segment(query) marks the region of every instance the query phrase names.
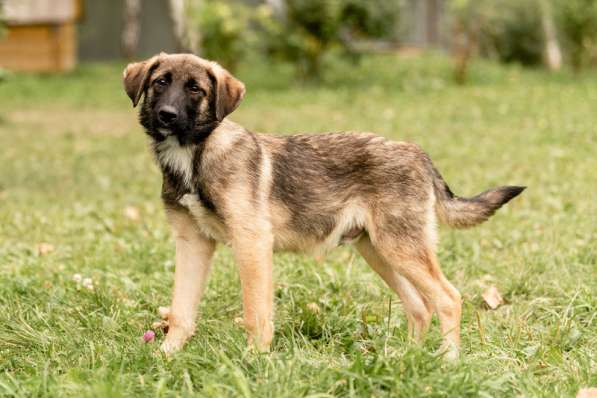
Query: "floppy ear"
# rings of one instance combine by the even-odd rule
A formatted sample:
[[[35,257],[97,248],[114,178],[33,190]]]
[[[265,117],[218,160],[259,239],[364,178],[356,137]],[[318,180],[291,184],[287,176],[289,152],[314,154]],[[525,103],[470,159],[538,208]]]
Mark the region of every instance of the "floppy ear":
[[[245,87],[243,83],[234,77],[226,70],[216,63],[212,61],[212,71],[216,81],[216,86],[215,90],[216,96],[216,116],[218,121],[222,121],[227,115],[231,113],[237,108],[245,94]]]
[[[152,71],[159,65],[159,56],[155,56],[145,61],[128,64],[123,73],[123,79],[125,91],[132,101],[134,107],[137,105],[143,93],[147,87],[148,81]]]

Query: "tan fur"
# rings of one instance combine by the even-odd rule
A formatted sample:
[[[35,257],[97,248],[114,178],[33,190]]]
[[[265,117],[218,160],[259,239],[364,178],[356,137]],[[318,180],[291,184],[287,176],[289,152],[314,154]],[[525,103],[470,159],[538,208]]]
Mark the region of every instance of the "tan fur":
[[[195,329],[196,308],[204,291],[211,265],[211,261],[215,247],[215,242],[201,234],[197,224],[185,211],[169,209],[167,213],[168,219],[172,228],[176,244],[176,261],[175,280],[172,301],[168,315],[169,329],[168,334],[162,345],[163,352],[172,352],[180,349],[186,340],[191,337]]]
[[[173,297],[169,313],[170,329],[161,349],[167,353],[179,350],[194,331],[196,307],[202,295],[216,242],[231,245],[238,266],[242,289],[244,320],[250,343],[260,350],[268,350],[273,337],[273,298],[272,259],[274,251],[304,251],[318,254],[344,243],[353,243],[368,263],[400,297],[407,315],[409,334],[420,342],[429,326],[433,313],[437,313],[444,338],[442,348],[448,358],[457,358],[460,342],[461,296],[442,273],[435,254],[437,241],[437,216],[454,226],[470,226],[486,219],[500,206],[522,191],[521,187],[503,187],[467,200],[454,196],[424,152],[414,144],[390,141],[369,133],[351,133],[279,137],[253,133],[224,118],[237,107],[245,92],[243,84],[218,65],[191,55],[161,54],[146,61],[129,65],[124,74],[125,90],[135,105],[145,94],[140,120],[154,141],[153,148],[164,177],[162,195],[176,242],[176,267]],[[180,112],[187,128],[160,125],[159,111],[163,105]],[[184,119],[190,103],[197,109],[195,120]],[[190,83],[201,86],[202,94],[190,93],[187,88]],[[169,84],[155,83],[163,75]]]

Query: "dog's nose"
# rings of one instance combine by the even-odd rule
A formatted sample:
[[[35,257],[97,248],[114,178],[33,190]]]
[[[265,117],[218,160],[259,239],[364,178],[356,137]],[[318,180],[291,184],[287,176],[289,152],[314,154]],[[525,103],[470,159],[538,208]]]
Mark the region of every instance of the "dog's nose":
[[[158,114],[159,120],[163,123],[167,125],[168,125],[174,122],[177,118],[177,113],[175,109],[171,107],[165,107],[161,108]]]

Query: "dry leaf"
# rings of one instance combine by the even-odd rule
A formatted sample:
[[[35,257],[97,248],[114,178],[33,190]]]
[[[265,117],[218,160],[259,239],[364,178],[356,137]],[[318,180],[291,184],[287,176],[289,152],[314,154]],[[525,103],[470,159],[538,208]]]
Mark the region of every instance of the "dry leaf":
[[[140,214],[139,209],[133,206],[128,206],[124,208],[124,213],[125,217],[132,221],[136,221],[135,222],[140,220]]]
[[[167,332],[169,326],[169,322],[165,320],[160,320],[152,323],[151,328],[151,329],[158,330],[163,330]]]
[[[576,396],[576,398],[597,398],[597,388],[595,387],[592,387],[588,388],[581,388],[578,392]]]
[[[307,304],[306,307],[309,311],[315,314],[319,314],[321,311],[320,307],[316,303],[312,302]]]
[[[55,249],[54,245],[47,243],[43,242],[45,243],[39,243],[37,247],[38,254],[41,256],[48,254],[54,251]]]
[[[235,324],[239,326],[243,326],[244,324],[244,319],[241,317],[235,317],[233,321],[234,323]]]
[[[482,296],[487,305],[492,309],[496,309],[499,305],[503,304],[503,300],[497,288],[493,285],[492,285],[483,292]]]

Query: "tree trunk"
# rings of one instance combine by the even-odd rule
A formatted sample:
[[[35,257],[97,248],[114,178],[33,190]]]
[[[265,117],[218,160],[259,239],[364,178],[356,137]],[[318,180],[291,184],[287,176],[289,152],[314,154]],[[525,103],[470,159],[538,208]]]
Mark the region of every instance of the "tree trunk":
[[[200,51],[200,33],[196,23],[189,23],[186,16],[189,2],[193,2],[193,7],[200,7],[200,0],[169,0],[170,15],[174,25],[174,34],[176,38],[178,50],[180,52],[190,52],[199,55]]]
[[[540,0],[540,6],[542,25],[545,37],[545,50],[544,48],[546,66],[553,71],[560,70],[562,65],[562,55],[558,40],[557,39],[556,31],[551,8],[548,1],[544,0]]]
[[[122,47],[124,55],[127,59],[131,60],[135,58],[137,52],[139,39],[140,25],[141,0],[125,0],[124,7],[124,26],[122,34]]]
[[[426,21],[426,39],[427,45],[432,46],[437,46],[440,42],[440,29],[441,9],[441,5],[439,0],[427,0]]]
[[[287,17],[287,10],[286,1],[284,0],[266,0],[266,4],[271,8],[273,12],[275,17],[279,20],[283,22],[285,22]]]

